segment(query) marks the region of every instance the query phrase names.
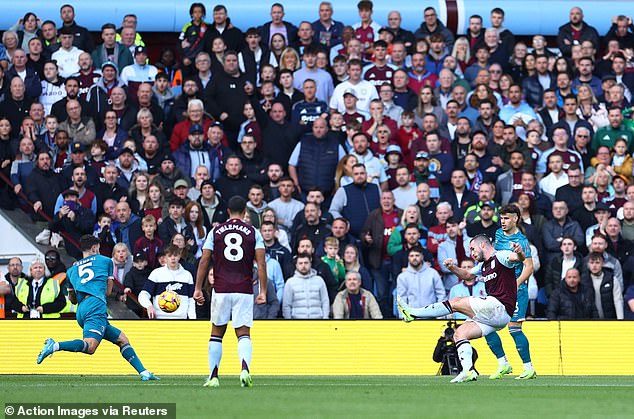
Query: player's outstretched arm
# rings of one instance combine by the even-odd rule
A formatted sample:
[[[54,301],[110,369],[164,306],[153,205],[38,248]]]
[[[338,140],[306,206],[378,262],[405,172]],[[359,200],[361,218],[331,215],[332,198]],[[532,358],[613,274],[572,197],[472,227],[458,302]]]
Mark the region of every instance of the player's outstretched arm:
[[[452,258],[447,258],[443,263],[446,268],[460,279],[464,281],[475,278],[476,276],[468,270],[458,267],[455,262]]]
[[[196,301],[196,303],[200,305],[204,304],[204,297],[202,292],[202,288],[204,281],[207,277],[208,266],[211,261],[212,255],[212,251],[204,248],[203,253],[198,266],[196,277],[195,288],[194,292],[193,297]]]
[[[255,249],[255,256],[258,267],[259,293],[255,301],[256,304],[265,304],[266,302],[267,283],[266,260],[266,254],[264,249]]]

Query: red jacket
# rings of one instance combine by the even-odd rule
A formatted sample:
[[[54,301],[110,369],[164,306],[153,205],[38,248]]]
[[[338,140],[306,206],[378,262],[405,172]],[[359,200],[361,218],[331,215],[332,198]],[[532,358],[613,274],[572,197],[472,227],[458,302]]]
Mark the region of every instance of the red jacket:
[[[175,125],[170,139],[170,148],[172,152],[176,151],[188,138],[189,132],[192,122],[188,118],[180,122]],[[213,119],[205,115],[203,117],[203,128],[205,136],[209,128],[213,123]]]

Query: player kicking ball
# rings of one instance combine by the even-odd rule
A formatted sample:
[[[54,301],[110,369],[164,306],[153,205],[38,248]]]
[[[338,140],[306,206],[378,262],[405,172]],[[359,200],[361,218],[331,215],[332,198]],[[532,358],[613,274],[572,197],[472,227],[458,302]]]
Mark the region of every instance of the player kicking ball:
[[[156,376],[145,368],[131,346],[127,337],[124,333],[109,323],[107,316],[107,310],[106,297],[111,294],[113,286],[113,263],[111,259],[99,254],[100,240],[92,235],[85,235],[80,238],[80,248],[83,254],[83,258],[75,263],[66,273],[71,285],[68,289],[68,295],[71,302],[78,305],[76,317],[79,326],[83,328],[83,340],[78,339],[70,341],[58,342],[49,337],[46,341],[44,347],[36,359],[38,364],[57,351],[80,352],[88,354],[94,354],[102,340],[105,339],[120,347],[121,354],[135,369],[140,375],[142,381],[159,380]]]
[[[511,243],[513,251],[496,251],[487,236],[479,235],[470,240],[470,250],[471,256],[478,264],[471,271],[458,267],[453,259],[447,259],[442,263],[462,280],[466,280],[480,276],[485,285],[487,297],[457,297],[450,300],[432,304],[421,308],[412,308],[398,299],[396,303],[405,323],[421,318],[425,319],[445,316],[454,312],[460,312],[468,317],[465,323],[455,330],[454,338],[462,368],[460,374],[453,379],[452,383],[475,381],[478,375],[473,368],[471,340],[485,336],[506,326],[510,320],[516,304],[517,290],[515,271],[515,265],[524,263],[525,256],[521,246],[516,243]]]
[[[197,272],[197,278],[193,297],[199,305],[204,303],[202,286],[207,277],[209,263],[213,258],[214,280],[211,302],[211,314],[212,328],[208,348],[210,375],[204,385],[206,387],[219,387],[218,370],[222,355],[222,341],[230,319],[238,340],[238,353],[241,364],[240,382],[242,387],[251,387],[250,363],[252,356],[252,345],[250,337],[250,329],[253,324],[253,263],[257,261],[260,287],[258,295],[255,300],[255,304],[266,304],[267,279],[264,242],[260,232],[252,226],[243,221],[246,211],[246,202],[240,195],[230,198],[228,205],[229,220],[213,228],[207,237]]]

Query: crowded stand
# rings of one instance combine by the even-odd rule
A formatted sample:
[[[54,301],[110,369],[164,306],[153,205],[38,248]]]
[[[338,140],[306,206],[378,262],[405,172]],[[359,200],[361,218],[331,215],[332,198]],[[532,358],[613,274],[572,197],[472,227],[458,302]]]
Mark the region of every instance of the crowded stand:
[[[2,34],[0,49],[0,207],[8,211],[22,211],[43,228],[34,240],[50,249],[24,272],[22,259],[10,258],[6,275],[0,277],[0,317],[49,318],[72,316],[74,308],[65,295],[63,253],[80,260],[79,237],[89,233],[100,239],[100,253],[113,260],[116,283],[112,297],[140,317],[180,319],[209,318],[214,272],[210,270],[202,290],[206,302],[201,306],[193,300],[194,284],[207,235],[228,219],[227,203],[237,194],[247,200],[246,221],[260,232],[266,249],[267,303],[255,306],[255,319],[397,319],[396,297],[417,308],[443,301],[450,296],[483,296],[482,282],[460,280],[443,262],[448,259],[465,268],[472,266],[469,239],[484,234],[494,241],[501,214],[516,206],[518,226],[529,241],[533,272],[528,279],[528,318],[569,319],[634,319],[634,26],[630,16],[615,15],[608,33],[600,33],[584,19],[583,9],[573,6],[562,19],[557,36],[516,36],[504,26],[505,11],[494,7],[487,16],[471,15],[462,34],[447,28],[433,7],[420,7],[420,26],[411,31],[401,27],[401,12],[375,15],[371,0],[357,3],[358,21],[339,22],[331,2],[324,1],[302,22],[285,21],[284,4],[270,6],[270,20],[257,27],[234,27],[229,6],[192,3],[188,11],[191,18],[169,44],[153,45],[137,31],[137,16],[129,14],[120,22],[103,22],[100,34],[87,31],[72,5],[62,5],[59,16],[37,16],[29,11]],[[182,306],[170,314],[159,310],[159,294],[167,289],[179,292]],[[254,291],[259,277],[254,265]]]

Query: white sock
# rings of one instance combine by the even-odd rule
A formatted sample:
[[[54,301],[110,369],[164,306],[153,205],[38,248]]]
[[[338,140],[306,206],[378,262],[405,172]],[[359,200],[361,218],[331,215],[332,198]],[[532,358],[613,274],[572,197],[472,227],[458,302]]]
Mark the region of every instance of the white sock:
[[[210,373],[210,378],[218,375],[218,370],[222,355],[222,338],[213,336],[210,340],[208,344],[208,354]]]
[[[532,365],[532,362],[527,362],[529,363],[524,363],[523,366],[525,370],[532,370],[534,369]]]
[[[246,335],[242,336],[238,339],[238,356],[242,363],[241,369],[244,370],[250,371],[250,364],[252,356],[252,343],[250,337]]]
[[[498,358],[499,365],[501,366],[505,366],[509,364],[508,360],[506,356],[505,356]]]
[[[151,373],[147,370],[145,370],[141,372],[140,375],[143,376],[149,376],[150,374]]]
[[[462,372],[466,374],[472,369],[473,365],[473,360],[472,358],[473,354],[473,350],[471,345],[468,340],[463,340],[456,343],[458,356],[460,360],[462,367]]]
[[[53,350],[55,351],[59,351],[59,343],[57,342],[55,342],[53,346]]]

